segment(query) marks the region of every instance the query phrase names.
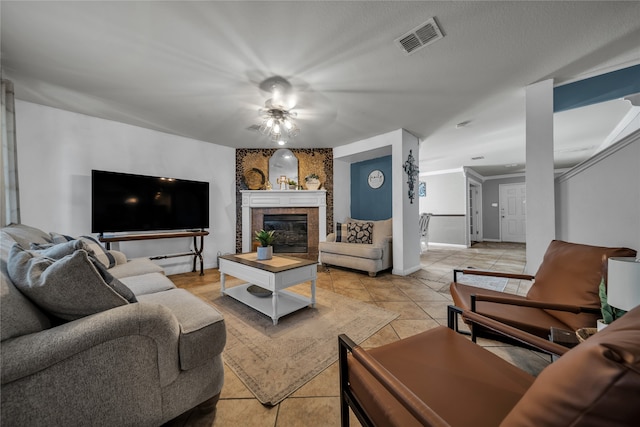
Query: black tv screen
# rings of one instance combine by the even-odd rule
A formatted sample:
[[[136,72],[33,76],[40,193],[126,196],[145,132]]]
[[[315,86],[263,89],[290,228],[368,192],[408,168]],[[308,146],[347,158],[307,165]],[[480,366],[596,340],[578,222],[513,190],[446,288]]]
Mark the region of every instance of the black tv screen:
[[[171,178],[137,175],[96,170],[92,170],[92,233],[170,230],[183,230],[204,229],[209,227],[209,183]]]

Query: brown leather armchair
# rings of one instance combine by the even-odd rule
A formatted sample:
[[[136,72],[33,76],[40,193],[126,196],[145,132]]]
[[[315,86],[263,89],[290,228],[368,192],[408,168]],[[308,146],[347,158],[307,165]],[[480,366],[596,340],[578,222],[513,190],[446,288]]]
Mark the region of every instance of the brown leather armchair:
[[[559,426],[635,426],[640,418],[640,405],[636,404],[640,391],[640,306],[571,350],[475,313],[464,313],[471,322],[529,343],[544,351],[562,356],[534,377],[449,329],[442,326],[368,351],[358,346],[344,335],[339,336],[340,393],[341,397],[341,426],[349,426],[349,407],[364,426]]]
[[[631,257],[636,255],[636,251],[628,248],[611,248],[586,245],[553,240],[547,249],[542,262],[535,276],[520,274],[503,273],[475,270],[454,270],[454,279],[449,288],[455,305],[463,310],[474,311],[501,322],[546,339],[552,327],[568,330],[575,330],[585,327],[596,327],[596,321],[600,316],[600,301],[598,290],[602,277],[606,277],[607,257]],[[462,284],[456,282],[456,272],[468,274],[503,277],[535,281],[525,297],[480,288]],[[449,314],[449,326],[457,329],[457,316],[450,309]],[[474,335],[483,336],[489,335],[485,329],[478,326],[473,331]],[[471,300],[475,294],[475,307]]]

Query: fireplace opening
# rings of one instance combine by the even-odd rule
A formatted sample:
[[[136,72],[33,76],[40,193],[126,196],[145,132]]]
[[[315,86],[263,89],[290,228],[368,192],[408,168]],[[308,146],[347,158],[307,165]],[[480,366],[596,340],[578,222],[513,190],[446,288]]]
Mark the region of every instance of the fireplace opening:
[[[308,249],[307,226],[307,214],[265,214],[263,217],[263,226],[264,230],[269,231],[274,230],[276,238],[273,244],[273,253],[307,253]]]

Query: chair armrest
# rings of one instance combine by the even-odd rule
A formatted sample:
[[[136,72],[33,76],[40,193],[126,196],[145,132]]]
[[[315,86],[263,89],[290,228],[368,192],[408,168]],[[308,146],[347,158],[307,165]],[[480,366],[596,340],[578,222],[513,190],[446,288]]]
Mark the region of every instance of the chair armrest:
[[[471,305],[472,311],[476,311],[475,307],[477,302],[482,301],[502,304],[506,304],[527,307],[538,308],[548,310],[561,311],[575,313],[589,313],[596,314],[600,313],[600,308],[594,307],[574,306],[576,305],[553,303],[522,299],[516,299],[507,297],[488,295],[480,293],[471,296]]]
[[[567,352],[569,348],[563,346],[544,339],[513,327],[497,321],[477,313],[466,310],[456,309],[470,322],[484,327],[502,335],[536,348],[544,352],[560,356]]]
[[[453,269],[453,281],[457,283],[457,277],[459,273],[473,275],[486,276],[495,277],[510,278],[522,280],[533,280],[536,278],[531,275],[503,272],[487,271],[483,270],[467,269]]]
[[[400,381],[374,358],[369,355],[366,351],[356,344],[342,333],[339,337],[339,348],[344,353],[346,348],[351,352],[353,357],[383,386],[424,426],[439,427],[449,427],[450,425]]]
[[[335,233],[329,233],[326,238],[326,242],[335,242],[336,237]]]
[[[377,241],[372,243],[374,246],[379,247],[383,247],[383,248],[390,245],[393,239],[392,236],[389,235],[382,238]]]
[[[178,346],[180,325],[169,309],[158,304],[136,303],[119,307],[69,322],[53,328],[3,341],[0,350],[0,358],[2,367],[1,380],[3,384],[37,373],[80,353],[107,342],[134,335],[150,338],[156,343],[159,375],[162,385],[166,385],[175,379],[179,373]]]

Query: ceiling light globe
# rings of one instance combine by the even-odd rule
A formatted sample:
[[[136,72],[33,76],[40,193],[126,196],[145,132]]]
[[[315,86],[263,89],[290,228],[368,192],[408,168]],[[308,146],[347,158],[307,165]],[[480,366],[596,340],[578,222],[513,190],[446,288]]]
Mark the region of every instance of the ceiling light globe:
[[[269,118],[266,123],[266,126],[269,127],[273,126],[274,122],[274,119],[273,118]]]
[[[279,123],[275,123],[273,127],[273,131],[275,134],[279,134],[280,132],[280,125]]]

